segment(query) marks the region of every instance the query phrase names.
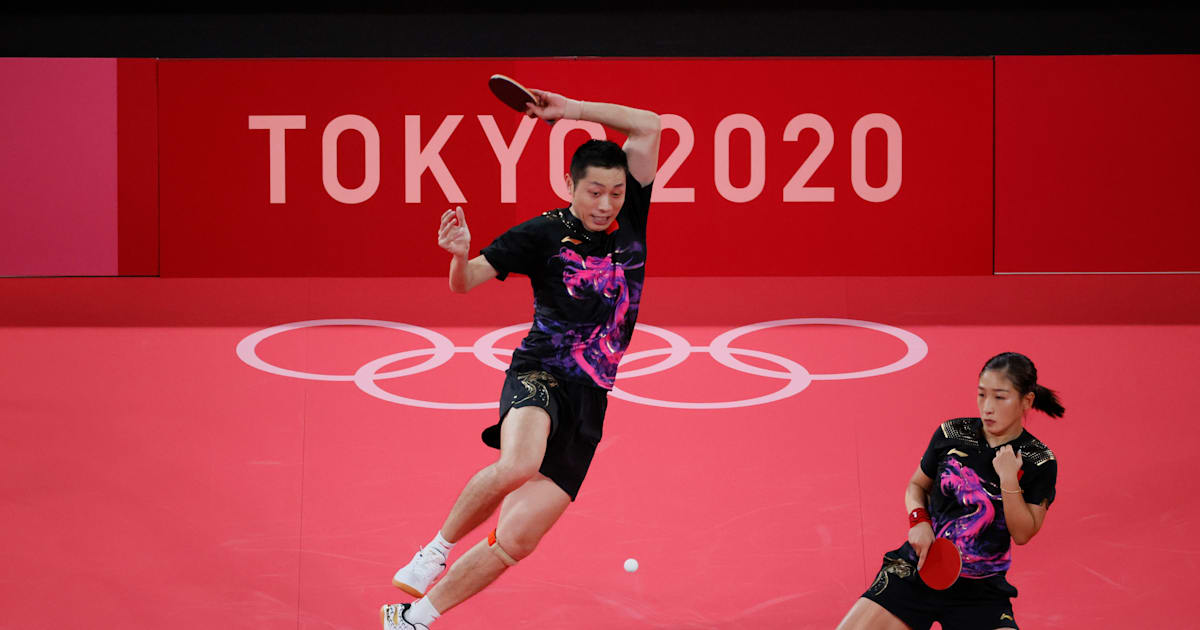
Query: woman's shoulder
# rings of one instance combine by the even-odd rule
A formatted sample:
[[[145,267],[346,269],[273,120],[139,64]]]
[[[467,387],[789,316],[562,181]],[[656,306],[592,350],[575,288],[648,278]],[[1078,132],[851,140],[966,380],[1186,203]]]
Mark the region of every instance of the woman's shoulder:
[[[1054,453],[1047,445],[1027,431],[1022,437],[1017,448],[1019,453],[1024,461],[1035,466],[1040,466],[1052,461],[1056,461]]]
[[[961,417],[947,420],[940,425],[938,430],[943,438],[964,441],[974,443],[980,442],[982,435],[981,431],[982,423],[980,418],[976,417]]]

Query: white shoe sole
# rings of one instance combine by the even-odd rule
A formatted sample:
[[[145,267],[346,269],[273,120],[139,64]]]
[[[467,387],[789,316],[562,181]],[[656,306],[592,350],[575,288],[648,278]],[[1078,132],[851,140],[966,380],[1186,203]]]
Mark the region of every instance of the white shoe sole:
[[[424,597],[424,593],[413,587],[397,579],[393,579],[392,583],[394,587],[398,588],[410,595],[419,598]]]

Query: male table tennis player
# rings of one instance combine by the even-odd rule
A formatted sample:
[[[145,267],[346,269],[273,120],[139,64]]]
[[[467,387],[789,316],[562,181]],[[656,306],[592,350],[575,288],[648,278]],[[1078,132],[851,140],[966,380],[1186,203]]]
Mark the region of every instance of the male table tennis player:
[[[417,598],[416,602],[386,605],[380,610],[384,630],[425,629],[440,616],[477,593],[528,555],[576,497],[601,437],[608,392],[613,386],[618,364],[631,339],[641,297],[646,252],[645,237],[652,182],[657,169],[661,124],[656,113],[614,104],[578,101],[545,91],[531,90],[537,101],[527,106],[527,114],[549,121],[576,119],[604,124],[628,136],[623,147],[608,141],[588,141],[574,153],[566,180],[571,206],[548,211],[509,230],[469,260],[470,233],[461,207],[442,215],[437,243],[452,255],[448,279],[452,291],[465,293],[493,277],[503,281],[510,272],[528,275],[534,294],[534,326],[514,353],[501,392],[498,423],[483,430],[483,442],[500,451],[497,461],[476,473],[460,494],[437,535],[394,575],[393,584]],[[454,562],[446,576],[430,589],[433,580],[445,570],[452,547],[490,517],[499,506],[498,527]]]

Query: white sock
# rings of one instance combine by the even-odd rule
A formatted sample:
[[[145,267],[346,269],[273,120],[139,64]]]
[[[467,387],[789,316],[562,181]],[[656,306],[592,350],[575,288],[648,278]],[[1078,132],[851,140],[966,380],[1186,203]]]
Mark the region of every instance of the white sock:
[[[405,614],[406,619],[413,624],[420,624],[429,625],[441,615],[429,601],[427,596],[413,603],[411,607]]]
[[[441,553],[444,558],[448,558],[451,551],[455,545],[454,543],[450,543],[444,539],[440,531],[437,534],[426,547],[428,549],[433,549]]]

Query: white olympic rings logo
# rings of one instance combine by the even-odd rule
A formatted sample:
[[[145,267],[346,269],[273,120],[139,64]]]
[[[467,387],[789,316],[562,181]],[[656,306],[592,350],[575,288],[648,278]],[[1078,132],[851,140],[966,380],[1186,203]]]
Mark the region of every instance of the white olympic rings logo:
[[[707,346],[693,346],[680,334],[655,326],[638,323],[637,330],[654,335],[667,342],[668,347],[627,353],[620,364],[657,356],[667,357],[655,364],[618,373],[621,380],[662,372],[683,362],[694,352],[705,352],[720,364],[737,371],[786,381],[783,387],[769,394],[740,400],[709,402],[688,402],[660,400],[630,393],[615,386],[611,391],[612,397],[646,405],[683,409],[725,409],[765,404],[790,397],[806,389],[812,381],[866,378],[903,370],[921,361],[928,353],[927,343],[915,334],[896,327],[869,321],[838,318],[795,318],[769,321],[746,325],[720,334]],[[493,331],[481,337],[471,346],[455,346],[448,337],[430,329],[405,323],[365,319],[321,319],[288,323],[261,330],[241,339],[236,348],[237,356],[248,365],[269,373],[301,379],[324,381],[351,381],[362,391],[381,400],[410,406],[438,409],[495,409],[497,401],[477,403],[449,403],[414,399],[387,392],[377,385],[378,380],[396,378],[432,370],[445,363],[458,353],[471,353],[482,363],[504,372],[508,367],[498,356],[511,356],[512,350],[496,348],[495,343],[503,337],[530,329],[531,323],[513,325]],[[335,325],[391,328],[417,335],[429,341],[433,347],[394,353],[368,362],[351,375],[302,372],[269,364],[257,356],[256,347],[265,339],[280,333],[303,328]],[[833,325],[859,327],[888,334],[903,342],[908,350],[902,358],[885,366],[853,372],[814,375],[797,362],[774,353],[729,347],[734,340],[749,333],[770,328],[795,325]],[[382,368],[395,362],[427,355],[423,362],[396,371],[380,372]],[[733,355],[758,358],[780,366],[779,371],[749,365]]]

